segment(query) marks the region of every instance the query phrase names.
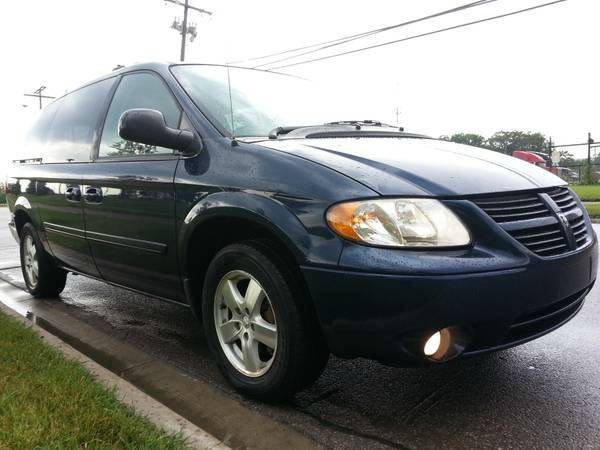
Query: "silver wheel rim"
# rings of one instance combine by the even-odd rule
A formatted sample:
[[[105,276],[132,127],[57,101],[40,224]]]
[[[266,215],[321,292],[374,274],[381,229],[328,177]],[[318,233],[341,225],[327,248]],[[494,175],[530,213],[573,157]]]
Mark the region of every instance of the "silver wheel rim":
[[[270,300],[266,292],[257,280],[248,273],[240,270],[235,270],[224,275],[217,286],[214,302],[214,322],[217,336],[222,349],[228,360],[238,371],[249,377],[258,377],[266,373],[273,363],[276,353],[278,336],[275,313]]]
[[[24,265],[25,271],[27,278],[28,284],[33,288],[37,287],[39,272],[39,267],[38,263],[37,250],[35,244],[31,235],[26,235],[24,242]]]

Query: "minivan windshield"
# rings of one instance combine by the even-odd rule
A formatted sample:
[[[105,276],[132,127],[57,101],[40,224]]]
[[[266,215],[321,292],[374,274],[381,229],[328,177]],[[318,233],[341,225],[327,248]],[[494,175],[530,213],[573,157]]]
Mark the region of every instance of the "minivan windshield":
[[[376,120],[378,117],[368,117],[364,109],[357,111],[356,105],[365,103],[356,101],[354,94],[334,89],[321,87],[307,80],[288,75],[266,71],[210,65],[176,65],[171,68],[172,72],[188,94],[205,115],[216,125],[234,137],[267,137],[271,131],[279,127],[317,126],[332,122],[360,120]]]

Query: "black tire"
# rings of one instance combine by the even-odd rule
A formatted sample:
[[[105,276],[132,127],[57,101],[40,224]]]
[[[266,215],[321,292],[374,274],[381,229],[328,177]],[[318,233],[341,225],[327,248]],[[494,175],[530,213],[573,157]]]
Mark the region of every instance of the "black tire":
[[[314,382],[321,374],[328,360],[329,352],[321,337],[319,326],[309,298],[303,292],[297,276],[287,262],[278,256],[276,250],[269,241],[254,240],[230,245],[222,249],[212,260],[207,270],[203,290],[202,315],[206,338],[222,372],[235,389],[244,394],[265,401],[280,401],[285,399]],[[259,376],[250,377],[239,371],[229,360],[225,353],[217,335],[215,321],[215,295],[221,279],[233,271],[245,271],[257,280],[266,293],[275,315],[277,334],[277,348],[267,372]]]
[[[57,267],[52,258],[44,249],[37,232],[34,226],[30,223],[26,223],[21,230],[20,239],[20,256],[23,275],[27,289],[32,296],[37,297],[57,297],[63,290],[66,283],[67,271]],[[27,269],[29,263],[25,248],[28,244],[30,238],[36,251],[35,256],[37,260],[37,280],[32,279]]]

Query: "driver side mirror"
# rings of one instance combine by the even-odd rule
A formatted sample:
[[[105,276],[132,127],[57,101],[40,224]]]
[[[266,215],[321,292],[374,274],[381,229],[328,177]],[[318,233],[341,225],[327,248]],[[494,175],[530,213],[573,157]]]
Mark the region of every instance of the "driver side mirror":
[[[192,156],[198,154],[202,149],[202,141],[191,131],[171,128],[167,126],[163,115],[160,111],[151,109],[140,109],[128,109],[121,115],[118,125],[118,134],[123,139],[147,145],[156,146],[172,149],[178,151],[185,156]]]

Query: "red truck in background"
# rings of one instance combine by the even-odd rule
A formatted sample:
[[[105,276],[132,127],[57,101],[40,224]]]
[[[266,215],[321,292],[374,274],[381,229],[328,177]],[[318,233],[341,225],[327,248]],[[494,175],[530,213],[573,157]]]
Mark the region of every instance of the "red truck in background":
[[[512,156],[536,165],[560,177],[569,182],[579,181],[579,174],[569,168],[554,165],[551,158],[547,155],[541,152],[521,151],[513,151]]]
[[[547,155],[541,153],[528,151],[513,151],[512,156],[518,158],[536,165],[549,171],[554,173],[552,161]]]

